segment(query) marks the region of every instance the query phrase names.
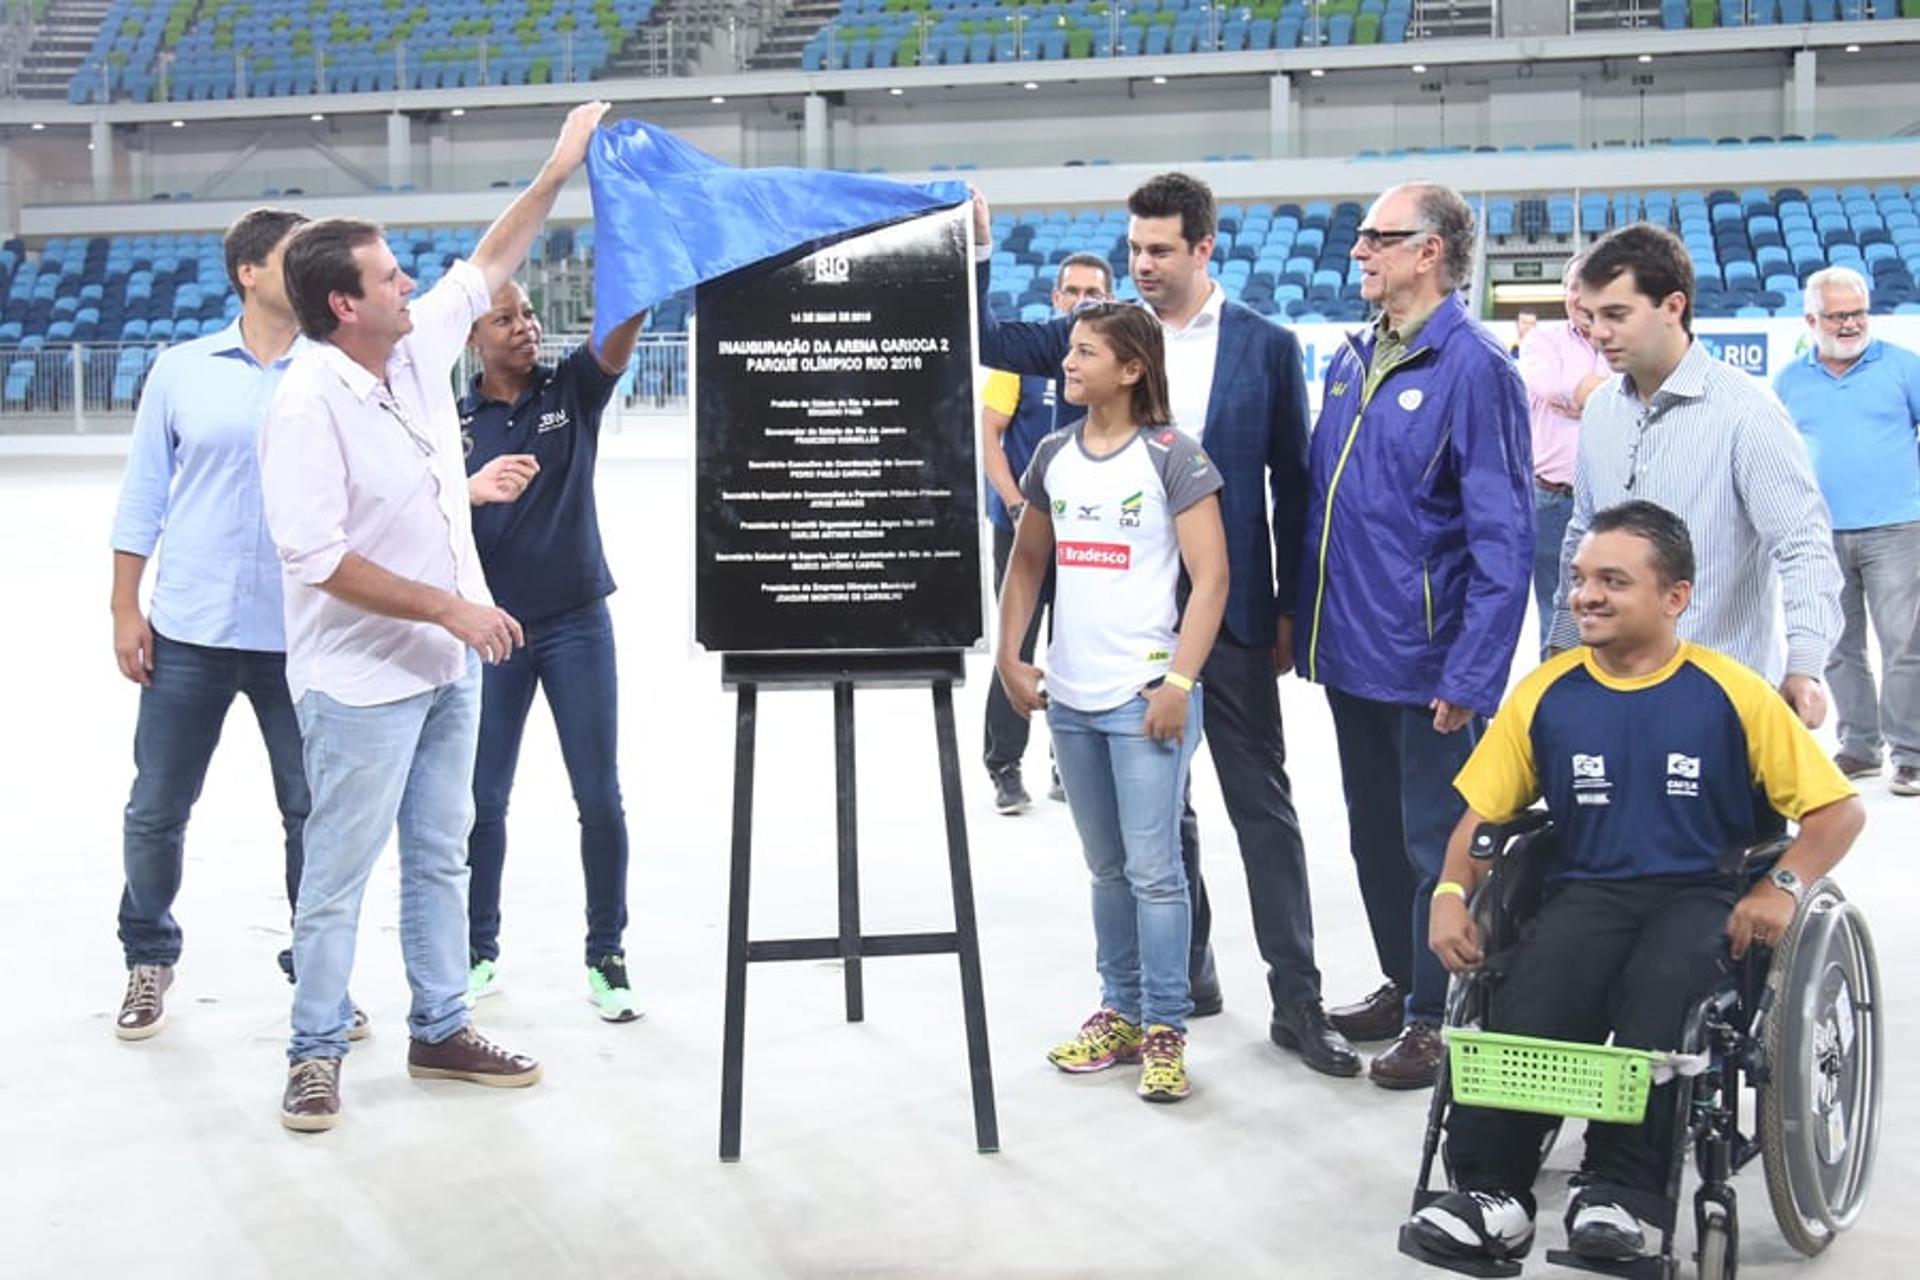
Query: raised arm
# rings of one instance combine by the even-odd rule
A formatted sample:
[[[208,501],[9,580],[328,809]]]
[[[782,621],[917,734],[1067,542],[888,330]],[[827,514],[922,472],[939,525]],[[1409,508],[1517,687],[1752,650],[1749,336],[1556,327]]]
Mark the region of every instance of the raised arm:
[[[483,273],[489,297],[511,278],[524,260],[546,220],[561,189],[585,159],[590,138],[611,105],[601,100],[579,105],[570,111],[549,157],[534,180],[492,224],[475,249],[470,261]]]
[[[632,359],[639,333],[649,313],[642,311],[609,332],[604,346],[595,346],[592,351],[602,370],[608,374],[617,377],[625,372]]]

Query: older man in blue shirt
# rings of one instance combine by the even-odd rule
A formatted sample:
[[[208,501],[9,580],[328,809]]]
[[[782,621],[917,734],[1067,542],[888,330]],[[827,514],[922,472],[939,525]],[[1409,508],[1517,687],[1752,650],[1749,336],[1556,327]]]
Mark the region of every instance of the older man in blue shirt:
[[[1920,796],[1920,469],[1915,423],[1920,423],[1920,355],[1870,337],[1870,286],[1861,275],[1843,266],[1815,272],[1805,287],[1806,316],[1814,346],[1776,376],[1775,389],[1800,429],[1832,516],[1835,549],[1841,568],[1844,629],[1824,673],[1838,710],[1840,749],[1834,760],[1850,779],[1880,774],[1884,749],[1890,748],[1894,770],[1890,791],[1899,796]],[[1866,637],[1869,614],[1880,645],[1882,676],[1878,692],[1867,656]]]
[[[122,822],[125,880],[118,925],[130,977],[114,1030],[121,1039],[145,1039],[162,1028],[165,995],[182,948],[182,932],[170,911],[181,882],[185,829],[234,696],[246,694],[263,734],[284,829],[285,881],[290,907],[296,897],[302,864],[302,829],[310,806],[298,728],[285,680],[281,572],[264,521],[255,443],[258,426],[286,368],[302,343],[281,282],[281,248],[304,214],[262,207],[240,216],[224,237],[227,272],[243,303],[241,315],[223,330],[164,350],[154,365],[140,400],[112,537],[114,646],[121,674],[142,687],[134,743],[136,776]],[[141,608],[140,582],[165,535],[148,615]]]

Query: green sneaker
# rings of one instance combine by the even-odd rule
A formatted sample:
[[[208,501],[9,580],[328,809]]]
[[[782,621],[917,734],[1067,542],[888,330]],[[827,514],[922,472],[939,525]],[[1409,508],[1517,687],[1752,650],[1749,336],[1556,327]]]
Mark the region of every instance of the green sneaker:
[[[1138,1090],[1139,1095],[1148,1102],[1167,1103],[1181,1101],[1190,1094],[1190,1086],[1184,1063],[1184,1035],[1165,1025],[1154,1024],[1146,1029],[1140,1051],[1142,1066]]]
[[[643,1009],[629,984],[624,958],[616,954],[602,958],[587,967],[589,998],[595,1005],[602,1019],[611,1022],[630,1022],[643,1016]]]
[[[1137,1061],[1143,1037],[1142,1030],[1110,1009],[1102,1008],[1085,1021],[1075,1038],[1057,1045],[1048,1051],[1047,1059],[1061,1071],[1073,1074],[1091,1073],[1105,1070],[1117,1064]]]
[[[470,1009],[480,999],[497,993],[499,989],[497,965],[495,961],[482,958],[474,961],[470,969],[465,1000]]]

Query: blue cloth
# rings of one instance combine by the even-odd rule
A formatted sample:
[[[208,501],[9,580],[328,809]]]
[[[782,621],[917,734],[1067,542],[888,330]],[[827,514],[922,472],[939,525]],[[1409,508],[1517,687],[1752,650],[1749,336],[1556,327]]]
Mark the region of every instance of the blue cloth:
[[[525,725],[537,686],[545,692],[577,810],[587,906],[586,964],[624,954],[622,939],[628,920],[626,892],[630,847],[618,777],[617,748],[618,684],[613,627],[605,599],[596,599],[574,610],[526,624],[526,643],[503,662],[483,667],[479,743],[473,775],[475,818],[469,841],[469,953],[472,958],[499,959],[501,881],[507,849],[506,816]]]
[[[281,567],[265,523],[256,448],[257,429],[289,363],[307,344],[298,338],[285,357],[262,367],[246,348],[238,319],[221,331],[164,350],[153,365],[139,403],[112,538],[113,549],[149,558],[165,534],[151,600],[150,624],[177,641],[211,647],[283,652],[285,648]]]
[[[1201,444],[1222,475],[1221,509],[1229,559],[1229,594],[1223,621],[1227,634],[1246,647],[1271,647],[1275,641],[1277,616],[1293,613],[1299,584],[1307,476],[1308,410],[1300,350],[1294,334],[1230,299],[1224,304],[1213,385]],[[1023,374],[1053,376],[1067,353],[1073,320],[1070,315],[1037,322],[996,322],[986,301],[990,264],[981,263],[976,274],[980,331],[979,359],[982,364]]]
[[[1141,732],[1147,701],[1142,695],[1109,710],[1083,713],[1055,699],[1046,710],[1057,765],[1092,878],[1092,910],[1103,1005],[1138,1026],[1164,1025],[1183,1032],[1192,1007],[1188,970],[1191,912],[1178,832],[1190,765],[1203,733],[1202,687],[1190,694],[1182,740],[1157,742]]]
[[[556,366],[537,365],[527,388],[512,406],[483,397],[477,372],[458,407],[468,476],[502,454],[532,454],[541,471],[516,501],[475,507],[471,516],[475,543],[495,603],[524,624],[573,610],[611,594],[615,586],[604,556],[595,503],[594,478],[602,414],[620,377],[604,372],[590,345],[580,344]]]
[[[615,327],[666,298],[700,283],[804,245],[966,202],[971,196],[963,182],[916,185],[835,172],[786,168],[743,170],[726,165],[657,126],[627,119],[596,133],[587,154],[595,225],[595,345],[600,348]]]
[[[1305,677],[1364,699],[1425,708],[1435,697],[1490,715],[1500,704],[1530,592],[1534,539],[1530,426],[1524,387],[1506,353],[1454,295],[1441,304],[1418,332],[1411,350],[1380,379],[1369,374],[1376,331],[1350,337],[1331,362],[1311,456],[1311,489],[1300,595],[1303,626],[1296,629],[1296,654]]]
[[[305,831],[305,861],[294,927],[295,987],[288,1058],[344,1057],[353,1013],[348,991],[364,890],[374,865],[398,825],[401,948],[412,999],[407,1021],[409,1038],[438,1044],[467,1025],[466,835],[473,821],[472,779],[481,699],[480,662],[470,652],[464,676],[409,698],[370,706],[348,706],[314,689],[296,703],[313,805]]]
[[[1920,422],[1920,354],[1874,339],[1846,373],[1836,376],[1819,362],[1817,348],[1785,367],[1775,379],[1775,389],[1804,437],[1822,493],[1826,496],[1836,530],[1858,530],[1920,521],[1920,447],[1916,447],[1916,424]]]
[[[284,833],[285,883],[291,913],[301,876],[303,827],[311,805],[303,768],[300,733],[286,684],[284,654],[208,647],[178,642],[155,629],[151,683],[141,689],[134,744],[137,773],[123,817],[124,888],[119,911],[119,934],[127,964],[175,965],[181,954],[182,932],[171,911],[181,884],[186,826],[235,695],[246,695],[261,729]]]
[[[1053,378],[1024,374],[1020,379],[1019,398],[1015,413],[1002,438],[1003,451],[1016,480],[1024,475],[1039,441],[1056,429],[1069,425],[1085,414],[1082,407],[1063,403],[1058,394],[1058,384]],[[987,485],[988,516],[997,528],[1011,533],[1014,527],[1004,501],[996,489]]]

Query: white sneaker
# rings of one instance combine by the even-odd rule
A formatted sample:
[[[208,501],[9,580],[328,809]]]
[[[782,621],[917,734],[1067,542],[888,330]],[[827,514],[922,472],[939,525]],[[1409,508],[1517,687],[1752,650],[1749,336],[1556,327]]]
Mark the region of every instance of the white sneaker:
[[[1454,1191],[1443,1195],[1414,1215],[1409,1224],[1415,1238],[1425,1247],[1444,1256],[1468,1258],[1517,1259],[1528,1253],[1534,1236],[1533,1218],[1518,1198],[1500,1193],[1477,1191]]]
[[[1578,1205],[1568,1225],[1569,1251],[1585,1259],[1613,1261],[1629,1261],[1643,1255],[1646,1242],[1645,1228],[1634,1214],[1620,1205],[1603,1201]]]

